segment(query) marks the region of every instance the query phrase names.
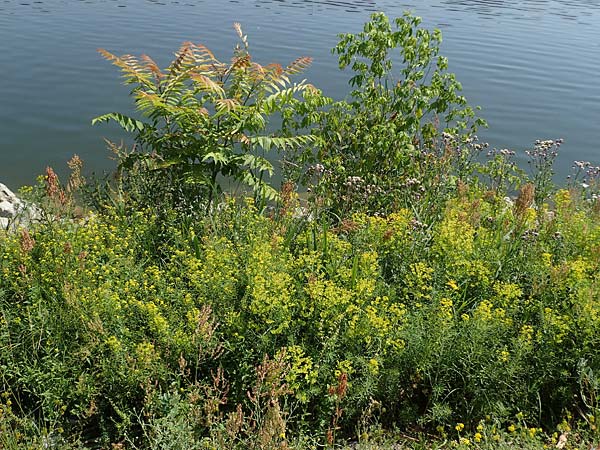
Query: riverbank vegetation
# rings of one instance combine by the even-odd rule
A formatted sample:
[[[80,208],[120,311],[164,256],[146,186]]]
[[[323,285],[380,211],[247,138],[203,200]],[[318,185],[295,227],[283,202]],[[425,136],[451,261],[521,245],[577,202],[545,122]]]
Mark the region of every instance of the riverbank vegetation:
[[[82,178],[79,158],[70,161],[71,177],[62,184],[51,169],[21,195],[38,204],[41,218],[26,227],[0,231],[0,384],[0,448],[226,449],[391,448],[586,448],[599,444],[600,382],[600,210],[598,168],[578,161],[567,185],[555,187],[551,167],[561,140],[537,141],[527,153],[529,171],[518,169],[513,151],[489,149],[474,135],[482,124],[460,93],[461,87],[438,52],[442,35],[420,28],[419,19],[407,15],[392,22],[377,13],[359,34],[342,35],[336,50],[342,68],[351,70],[351,94],[346,101],[333,101],[309,83],[292,81],[311,61],[303,57],[286,67],[254,63],[242,28],[235,26],[241,40],[230,62],[222,63],[205,47],[186,43],[165,71],[147,57],[104,55],[122,69],[142,116],[140,120],[111,112],[95,121],[115,120],[135,135],[133,150],[110,144],[120,164],[117,173],[106,181]],[[266,153],[278,151],[282,161],[283,184],[276,188],[269,178],[275,168]]]

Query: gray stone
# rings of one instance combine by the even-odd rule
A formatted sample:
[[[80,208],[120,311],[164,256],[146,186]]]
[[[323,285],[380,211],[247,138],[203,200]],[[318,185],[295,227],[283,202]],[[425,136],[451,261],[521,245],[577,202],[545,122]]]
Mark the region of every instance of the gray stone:
[[[23,204],[19,198],[11,191],[4,184],[0,183],[0,225],[3,228],[7,228],[10,222],[18,215],[19,211],[23,209]]]
[[[0,184],[0,229],[7,229],[12,226],[26,225],[38,216],[38,212],[35,206],[27,204],[17,197],[8,187],[1,183]]]

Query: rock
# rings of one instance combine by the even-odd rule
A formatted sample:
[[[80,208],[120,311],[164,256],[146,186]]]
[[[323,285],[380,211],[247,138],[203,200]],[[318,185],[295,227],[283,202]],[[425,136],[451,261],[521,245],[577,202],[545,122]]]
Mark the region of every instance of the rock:
[[[37,210],[34,206],[28,205],[20,199],[10,189],[0,182],[0,229],[7,229],[11,226],[28,223],[38,215]]]
[[[18,197],[3,184],[0,183],[0,226],[3,228],[7,228],[11,220],[15,218],[20,210],[23,208],[23,204]]]

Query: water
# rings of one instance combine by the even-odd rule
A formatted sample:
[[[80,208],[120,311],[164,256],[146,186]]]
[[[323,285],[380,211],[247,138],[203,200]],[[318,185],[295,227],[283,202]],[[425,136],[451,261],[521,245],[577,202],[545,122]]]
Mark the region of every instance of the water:
[[[381,10],[394,17],[408,9],[423,17],[424,26],[441,28],[445,37],[441,52],[450,58],[450,70],[456,73],[471,104],[480,106],[491,127],[479,134],[494,147],[523,151],[537,138],[565,138],[557,165],[559,176],[566,176],[572,160],[600,161],[600,0],[413,0],[399,1],[385,0],[65,0],[0,0],[0,181],[14,188],[31,182],[49,165],[62,169],[74,152],[80,155],[89,170],[100,171],[113,167],[102,137],[118,140],[124,137],[115,126],[90,126],[91,117],[110,111],[130,112],[128,88],[121,85],[117,69],[102,59],[96,51],[100,46],[114,53],[147,53],[165,65],[181,42],[190,40],[208,45],[220,58],[227,59],[236,40],[231,24],[239,20],[250,39],[255,59],[262,63],[275,62],[286,63],[302,55],[314,56],[314,64],[304,76],[331,96],[341,98],[346,94],[348,74],[338,71],[336,59],[329,51],[337,42],[336,33],[359,31],[371,12]]]

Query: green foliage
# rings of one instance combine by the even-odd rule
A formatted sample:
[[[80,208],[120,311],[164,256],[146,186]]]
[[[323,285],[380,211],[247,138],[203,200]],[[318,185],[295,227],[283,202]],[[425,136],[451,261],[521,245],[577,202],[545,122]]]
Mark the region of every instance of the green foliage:
[[[231,63],[220,62],[205,46],[188,43],[184,43],[169,66],[163,70],[146,54],[139,59],[130,55],[119,57],[100,49],[103,56],[121,69],[126,83],[134,85],[132,93],[138,109],[147,120],[143,122],[118,113],[109,113],[93,119],[93,124],[114,120],[125,130],[133,133],[141,151],[132,152],[121,159],[120,168],[140,178],[150,171],[158,172],[162,185],[175,186],[182,184],[189,188],[184,197],[199,195],[211,201],[221,190],[222,177],[237,181],[254,190],[258,198],[271,200],[277,198],[277,193],[267,182],[275,169],[266,155],[271,149],[283,150],[307,144],[313,140],[311,136],[299,135],[284,137],[267,133],[268,119],[287,105],[296,95],[314,88],[305,82],[291,83],[290,77],[303,71],[312,62],[308,57],[299,58],[286,67],[277,64],[261,65],[252,60],[247,39],[238,23],[236,29],[241,42],[235,49]]]
[[[2,388],[5,401],[18,406],[2,424],[19,429],[19,442],[38,442],[45,434],[56,440],[105,447],[111,443],[136,448],[202,448],[202,444],[219,448],[295,448],[290,436],[311,436],[313,444],[382,428],[418,426],[447,433],[459,422],[471,431],[456,438],[478,439],[476,425],[490,415],[505,429],[519,413],[530,427],[565,430],[576,425],[593,439],[598,405],[598,283],[600,234],[599,217],[587,201],[564,190],[554,196],[554,212],[516,204],[511,207],[477,187],[467,188],[441,205],[441,219],[424,227],[413,212],[403,208],[386,217],[355,213],[333,228],[326,222],[293,217],[298,202],[291,195],[273,219],[260,214],[253,200],[224,202],[212,215],[195,221],[173,212],[159,217],[151,210],[104,209],[102,213],[74,220],[56,203],[67,197],[50,174],[38,189],[48,210],[44,220],[19,233],[3,233],[0,238],[2,276],[0,280]],[[310,444],[299,439],[297,449]]]
[[[474,140],[474,131],[483,121],[475,118],[473,110],[460,94],[461,86],[453,74],[447,72],[448,61],[438,53],[442,34],[437,30],[432,32],[419,27],[420,18],[406,14],[392,22],[382,13],[376,13],[358,34],[343,34],[333,52],[339,55],[339,67],[352,70],[350,100],[334,103],[320,114],[300,108],[300,120],[288,111],[287,117],[291,127],[311,126],[319,144],[315,153],[311,148],[298,159],[312,165],[302,179],[313,184],[319,201],[339,216],[355,211],[388,213],[400,207],[415,207],[432,202],[426,197],[443,195],[455,185],[456,177],[470,176],[470,160],[479,147]],[[395,71],[394,63],[400,65]]]
[[[562,138],[555,140],[536,140],[533,150],[527,150],[526,153],[529,158],[528,162],[533,175],[532,180],[535,191],[535,201],[536,205],[542,205],[550,196],[554,190],[554,184],[552,178],[554,174],[553,169],[554,161],[558,154],[558,150],[562,143]]]
[[[357,448],[425,448],[536,448],[568,441],[572,448],[598,442],[600,347],[600,208],[596,196],[597,169],[581,163],[588,185],[554,192],[550,175],[556,141],[542,141],[532,150],[533,172],[530,184],[512,161],[510,151],[491,151],[488,164],[475,164],[470,158],[481,149],[465,121],[472,113],[457,95],[455,80],[443,72],[445,61],[438,58],[428,78],[419,70],[435,62],[440,35],[417,29],[418,20],[407,15],[391,25],[383,15],[375,15],[362,34],[344,36],[338,47],[342,65],[354,64],[354,103],[333,103],[307,84],[290,88],[286,75],[300,68],[259,67],[250,61],[244,35],[232,65],[219,65],[205,48],[186,44],[166,73],[156,69],[149,59],[113,58],[135,85],[135,96],[149,123],[110,113],[96,121],[115,120],[134,133],[148,155],[113,147],[122,163],[118,187],[91,187],[81,176],[81,160],[71,160],[72,176],[64,187],[50,168],[36,187],[23,190],[39,208],[39,218],[26,228],[0,232],[0,448],[48,447],[67,448],[279,449],[332,448],[349,438]],[[255,148],[292,147],[292,164],[317,163],[316,204],[338,215],[335,221],[304,209],[290,182],[284,185],[278,205],[268,210],[256,199],[212,197],[219,175],[258,179],[266,169],[250,163]],[[287,126],[311,127],[318,153],[302,156],[298,153],[310,138],[283,138],[263,135],[267,113],[282,112]],[[178,200],[191,194],[175,181],[191,181],[198,175],[209,179],[205,193],[214,207],[196,215]],[[405,64],[403,76],[414,83],[391,83],[389,49],[399,47]],[[362,197],[349,196],[348,173],[381,187]],[[442,133],[433,117],[442,113],[453,129]],[[426,433],[425,442],[410,441],[399,430]],[[166,191],[176,200],[153,204]],[[247,103],[234,104],[240,91],[249,95]],[[515,201],[504,197],[515,188],[521,188]],[[89,198],[94,202],[83,207],[76,202]],[[434,432],[442,443],[430,443]]]

